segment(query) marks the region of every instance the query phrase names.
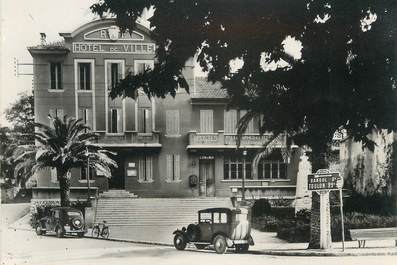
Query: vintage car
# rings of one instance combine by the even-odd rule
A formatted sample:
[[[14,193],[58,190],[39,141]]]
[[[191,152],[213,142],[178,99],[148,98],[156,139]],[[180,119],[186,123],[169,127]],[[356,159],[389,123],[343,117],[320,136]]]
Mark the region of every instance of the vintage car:
[[[61,238],[66,234],[75,234],[80,237],[83,237],[86,232],[85,224],[83,215],[81,211],[77,209],[69,207],[55,207],[50,210],[48,215],[38,220],[35,227],[36,233],[37,235],[41,235],[45,234],[49,232],[55,232],[57,237]]]
[[[253,240],[250,234],[251,230],[250,210],[246,208],[231,209],[227,208],[210,208],[198,211],[198,223],[194,224],[189,224],[186,228],[184,227],[173,232],[174,236],[174,245],[177,250],[184,250],[189,242],[193,244],[199,249],[203,249],[207,246],[212,245],[218,254],[224,254],[229,246],[235,248],[236,252],[248,252],[249,246],[254,244]]]

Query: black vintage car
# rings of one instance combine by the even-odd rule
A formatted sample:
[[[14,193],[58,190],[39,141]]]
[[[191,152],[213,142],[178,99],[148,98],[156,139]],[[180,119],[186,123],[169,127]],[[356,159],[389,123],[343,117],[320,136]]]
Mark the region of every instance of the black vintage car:
[[[229,246],[235,248],[236,252],[248,252],[249,246],[254,244],[253,240],[250,234],[251,228],[249,209],[245,208],[234,209],[224,208],[211,208],[198,211],[198,223],[194,224],[189,224],[186,228],[184,227],[173,232],[174,236],[174,247],[179,250],[184,250],[188,242],[189,243],[193,243],[198,249],[202,249],[212,244],[217,254],[224,254]]]
[[[41,235],[45,234],[49,232],[56,232],[57,237],[61,238],[66,234],[75,234],[79,237],[83,237],[86,232],[85,224],[83,215],[81,211],[77,209],[69,207],[55,207],[50,210],[48,215],[38,220],[35,227],[36,233],[37,235]]]

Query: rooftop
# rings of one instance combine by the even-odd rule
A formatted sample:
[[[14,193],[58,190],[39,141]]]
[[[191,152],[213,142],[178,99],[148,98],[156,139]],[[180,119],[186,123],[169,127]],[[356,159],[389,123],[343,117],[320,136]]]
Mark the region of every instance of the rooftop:
[[[192,94],[191,95],[192,98],[226,98],[227,96],[227,92],[226,90],[222,88],[221,84],[219,82],[213,83],[209,81],[208,82],[206,77],[196,77],[195,80],[195,86]]]

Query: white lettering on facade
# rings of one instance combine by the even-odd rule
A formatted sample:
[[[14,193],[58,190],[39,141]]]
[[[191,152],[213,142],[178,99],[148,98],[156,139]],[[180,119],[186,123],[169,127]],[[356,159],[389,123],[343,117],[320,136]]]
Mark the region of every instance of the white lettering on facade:
[[[143,44],[131,43],[126,44],[116,43],[100,43],[78,42],[74,42],[72,45],[72,52],[75,53],[128,53],[151,54],[155,54],[155,45],[152,43]]]

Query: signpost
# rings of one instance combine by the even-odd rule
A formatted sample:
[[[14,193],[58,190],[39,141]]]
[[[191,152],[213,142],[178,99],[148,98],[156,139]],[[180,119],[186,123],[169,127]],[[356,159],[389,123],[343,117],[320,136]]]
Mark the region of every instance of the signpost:
[[[314,191],[320,194],[320,248],[330,248],[331,243],[330,232],[330,213],[329,209],[330,205],[329,200],[329,191],[334,190],[339,190],[340,200],[341,221],[342,231],[342,248],[344,252],[344,234],[343,201],[342,193],[343,183],[343,179],[338,172],[331,172],[327,169],[319,169],[316,173],[308,175],[308,191]]]

